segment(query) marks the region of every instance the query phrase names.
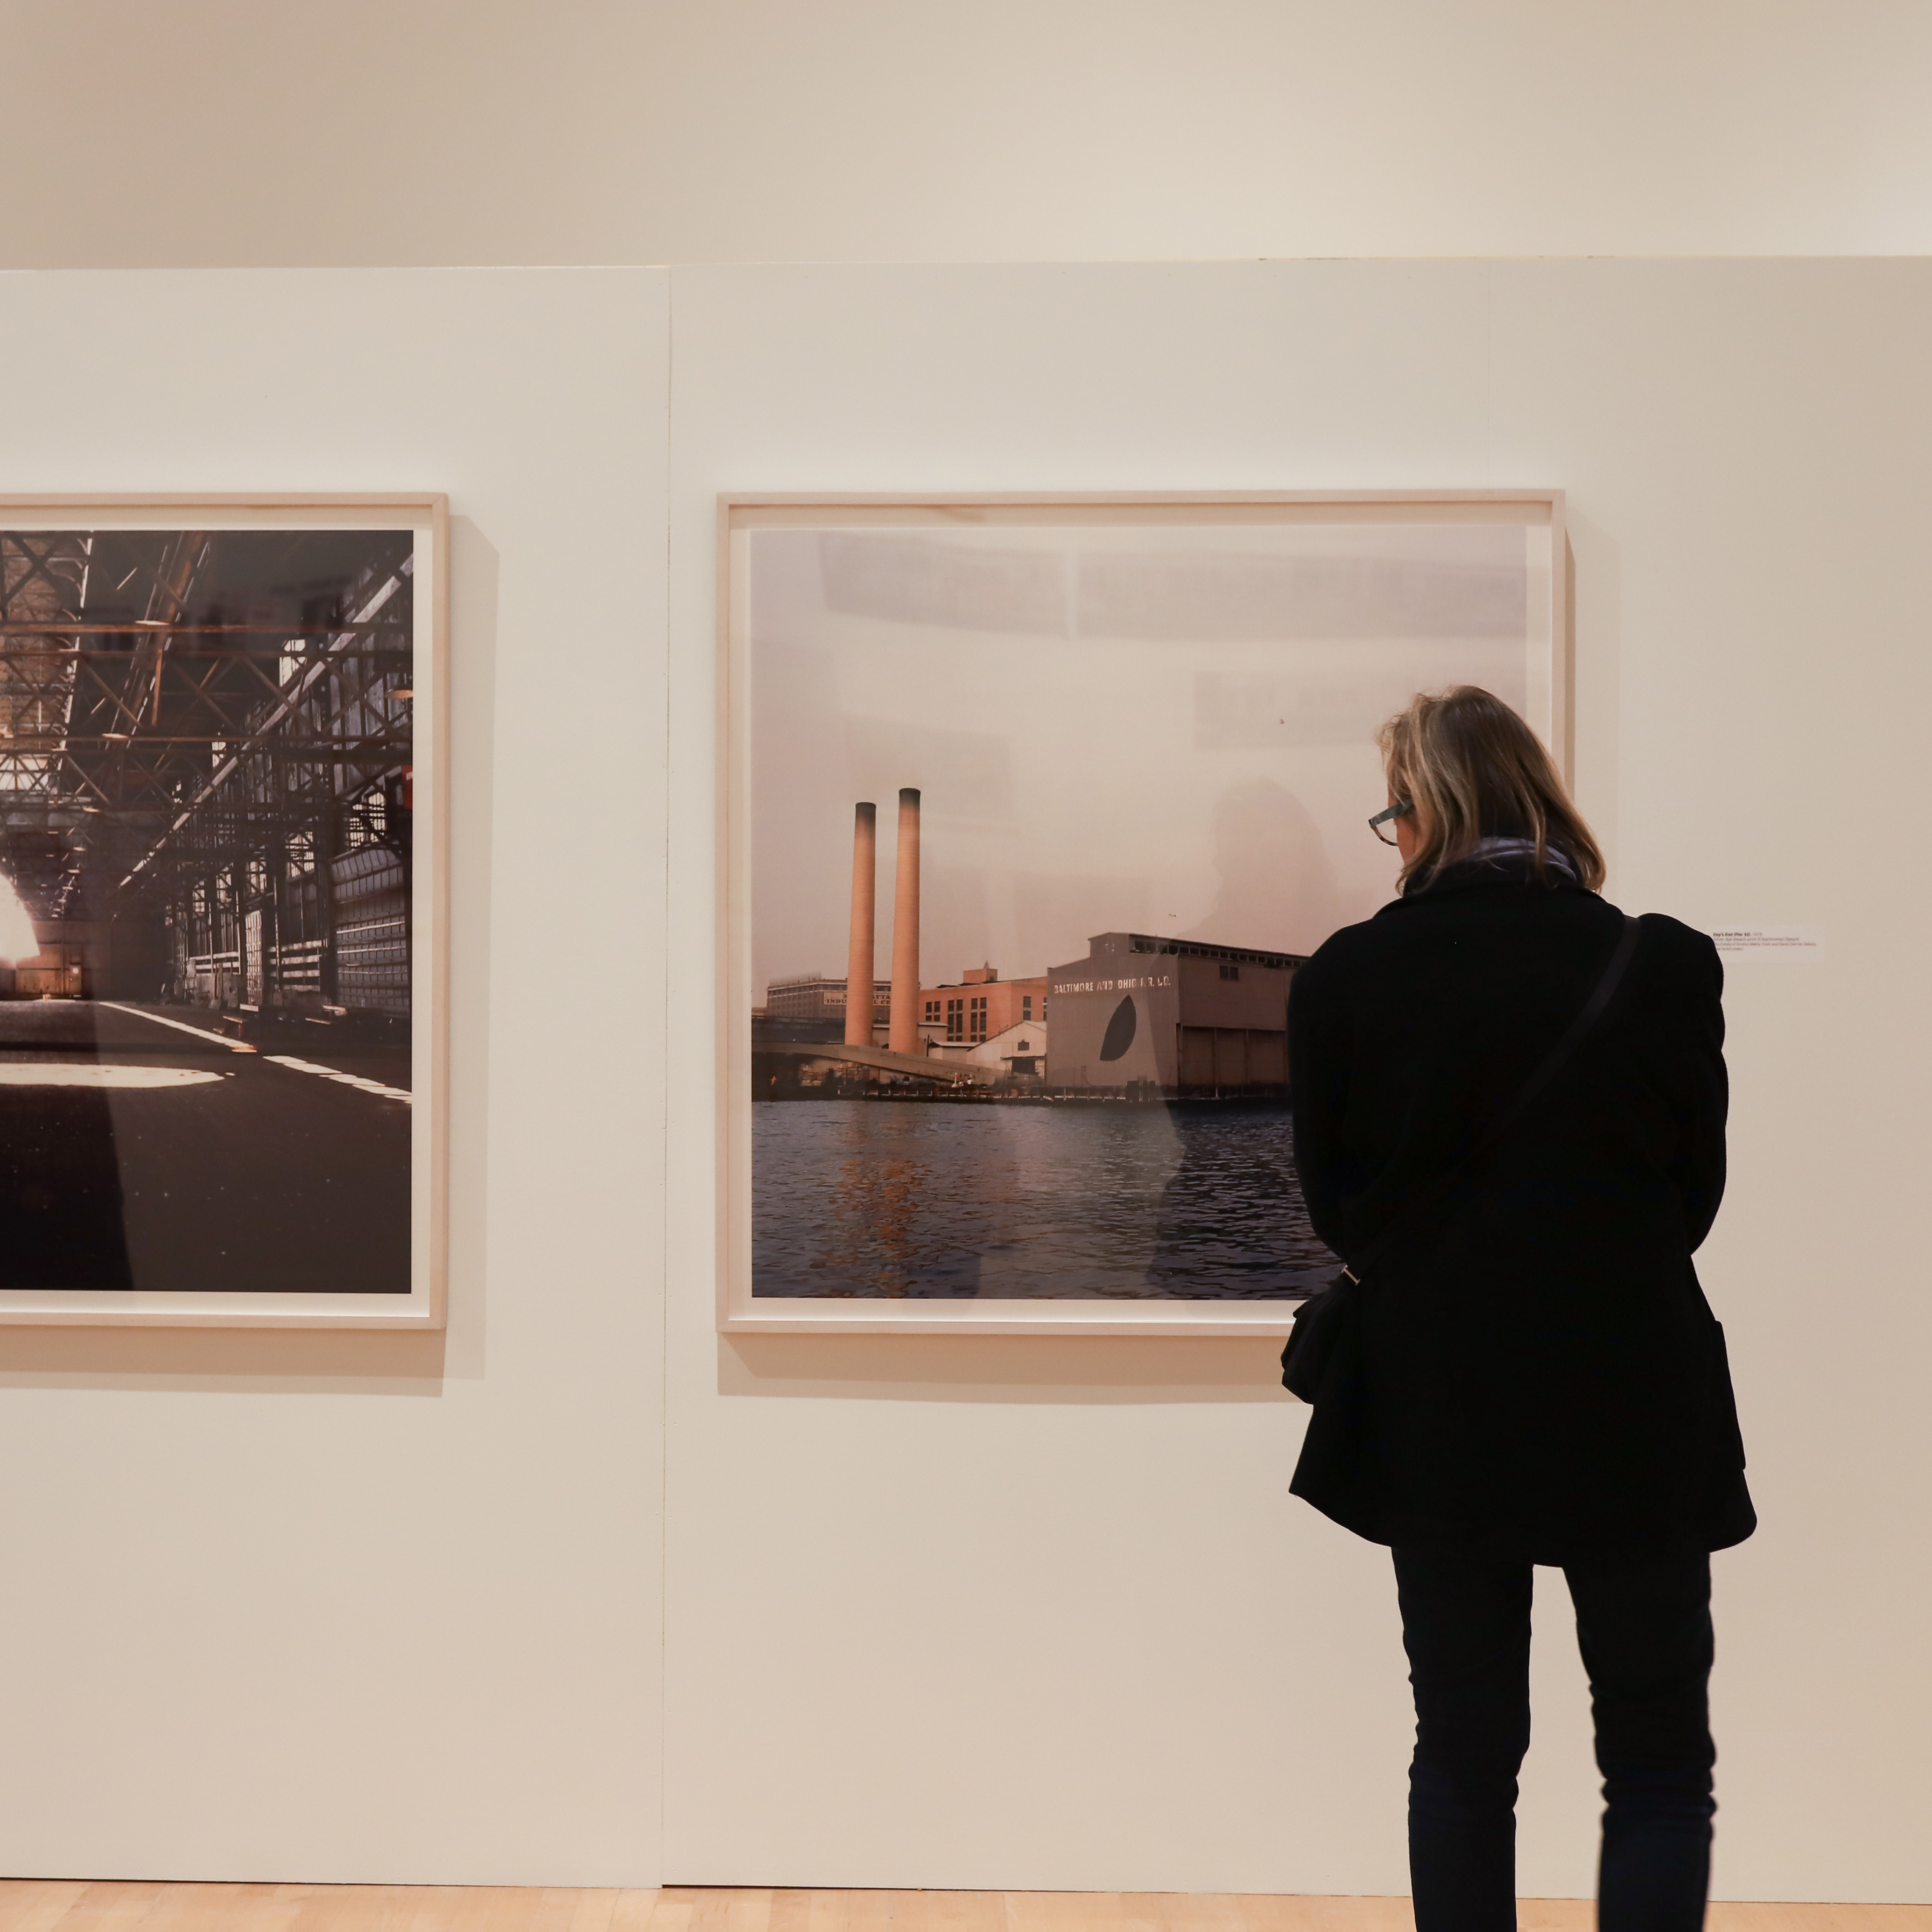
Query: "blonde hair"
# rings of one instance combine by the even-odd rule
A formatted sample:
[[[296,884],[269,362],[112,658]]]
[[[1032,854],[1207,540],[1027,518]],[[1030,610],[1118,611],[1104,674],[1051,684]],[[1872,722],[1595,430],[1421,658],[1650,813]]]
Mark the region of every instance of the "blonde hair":
[[[1378,734],[1391,799],[1412,803],[1419,842],[1400,874],[1400,890],[1427,884],[1440,872],[1471,856],[1484,838],[1518,838],[1530,842],[1535,874],[1546,877],[1548,854],[1554,848],[1573,864],[1580,883],[1592,892],[1600,890],[1606,871],[1600,849],[1573,802],[1550,754],[1523,720],[1501,700],[1477,686],[1459,686],[1440,692],[1419,694]]]

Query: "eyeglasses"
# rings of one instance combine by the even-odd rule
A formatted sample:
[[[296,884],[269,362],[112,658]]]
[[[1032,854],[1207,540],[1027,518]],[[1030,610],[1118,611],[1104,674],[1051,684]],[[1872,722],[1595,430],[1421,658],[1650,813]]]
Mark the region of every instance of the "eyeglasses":
[[[1388,845],[1394,846],[1398,843],[1392,821],[1414,812],[1414,806],[1411,801],[1402,801],[1390,805],[1371,818],[1367,822],[1378,838]]]

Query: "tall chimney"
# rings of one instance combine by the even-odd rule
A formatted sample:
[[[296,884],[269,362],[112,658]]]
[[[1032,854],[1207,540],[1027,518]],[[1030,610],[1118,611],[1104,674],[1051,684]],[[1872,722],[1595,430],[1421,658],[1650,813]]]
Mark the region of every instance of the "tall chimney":
[[[844,1044],[868,1046],[873,1044],[874,987],[876,971],[875,954],[876,806],[870,802],[856,805]]]
[[[914,788],[902,788],[899,794],[889,1037],[890,1050],[916,1055],[922,1051],[919,1030],[920,884],[920,792]]]

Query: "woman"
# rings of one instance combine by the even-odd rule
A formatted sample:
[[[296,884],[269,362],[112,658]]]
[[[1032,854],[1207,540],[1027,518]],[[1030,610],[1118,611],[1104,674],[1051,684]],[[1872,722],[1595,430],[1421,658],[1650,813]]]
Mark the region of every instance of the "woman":
[[[1520,1114],[1511,1107],[1593,999],[1628,923],[1599,896],[1603,859],[1539,740],[1500,700],[1471,686],[1417,698],[1382,734],[1390,806],[1372,823],[1400,848],[1400,897],[1368,922],[1336,932],[1293,979],[1288,1022],[1296,1161],[1313,1227],[1339,1256],[1364,1261],[1320,1388],[1292,1488],[1336,1522],[1392,1548],[1418,1720],[1408,1820],[1418,1932],[1514,1932],[1516,1777],[1527,1742],[1532,1565],[1564,1569],[1590,1680],[1605,1798],[1598,1924],[1606,1932],[1676,1932],[1702,1924],[1713,1804],[1706,1688],[1712,1658],[1708,1552],[1743,1540],[1755,1527],[1722,1342],[1690,1259],[1713,1220],[1724,1185],[1726,1094],[1719,962],[1710,939],[1664,916],[1645,916],[1595,1022]]]

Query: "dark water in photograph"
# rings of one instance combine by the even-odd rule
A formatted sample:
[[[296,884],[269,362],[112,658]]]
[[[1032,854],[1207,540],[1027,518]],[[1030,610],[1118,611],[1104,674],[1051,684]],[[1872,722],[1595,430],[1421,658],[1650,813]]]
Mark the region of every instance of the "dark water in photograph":
[[[757,1297],[1269,1300],[1310,1292],[1338,1265],[1310,1230],[1292,1167],[1290,1120],[1285,1110],[1221,1105],[1014,1105],[844,1101],[761,1103],[753,1108],[753,1292]]]

